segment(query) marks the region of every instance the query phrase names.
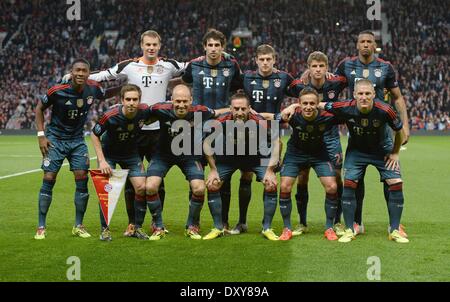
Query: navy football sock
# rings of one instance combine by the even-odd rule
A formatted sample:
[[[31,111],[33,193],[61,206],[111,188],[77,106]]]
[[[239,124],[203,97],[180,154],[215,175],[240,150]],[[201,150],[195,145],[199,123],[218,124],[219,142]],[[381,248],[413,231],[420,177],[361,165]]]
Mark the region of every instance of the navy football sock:
[[[161,202],[158,193],[155,194],[146,196],[147,206],[151,213],[155,226],[159,228],[163,228],[164,227],[163,223]]]
[[[360,225],[362,224],[362,212],[363,202],[365,194],[365,188],[364,179],[362,179],[358,182],[356,190],[355,188],[356,207],[354,221]]]
[[[135,210],[135,206],[134,202],[135,198],[135,192],[133,187],[131,183],[127,177],[127,180],[125,186],[125,190],[124,195],[125,197],[126,209],[128,217],[128,223],[131,224],[135,224],[135,217],[136,215]]]
[[[52,191],[55,184],[55,180],[48,180],[44,179],[39,193],[38,202],[38,206],[39,210],[38,213],[39,223],[39,227],[45,227],[46,225],[46,218],[52,199]]]
[[[343,214],[345,222],[346,228],[349,228],[353,230],[353,225],[355,214],[356,205],[356,201],[355,190],[358,185],[357,183],[351,180],[345,180],[342,198],[342,204]]]
[[[297,191],[295,197],[296,198],[297,210],[299,214],[300,219],[300,223],[306,226],[307,224],[307,207],[309,199],[308,186],[306,185],[297,185]]]
[[[341,222],[342,208],[342,204],[341,202],[343,190],[343,185],[341,184],[340,186],[338,183],[337,192],[337,207],[335,216],[334,220],[334,224],[339,223]]]
[[[135,216],[133,220],[136,228],[141,228],[144,222],[147,209],[146,199],[146,195],[135,195],[133,203],[134,205],[134,210]]]
[[[247,212],[251,198],[251,185],[252,181],[251,180],[247,180],[242,179],[240,180],[239,195],[239,223],[246,224]]]
[[[222,221],[224,224],[228,224],[230,203],[231,197],[231,180],[232,179],[224,181],[224,182],[220,190],[221,203],[222,207],[221,211],[222,213]]]
[[[74,200],[76,210],[75,225],[76,226],[82,224],[84,216],[87,206],[89,197],[87,184],[88,182],[88,177],[86,176],[84,177],[76,178],[75,183],[76,181],[76,188]]]
[[[280,196],[279,205],[280,211],[283,221],[284,227],[291,229],[292,229],[291,222],[290,218],[291,218],[292,205],[291,196],[291,192],[280,192]]]
[[[201,210],[203,206],[204,200],[204,195],[198,196],[192,194],[191,201],[190,199],[189,206],[189,212],[187,221],[186,226],[187,227],[194,225],[197,225],[194,223],[200,221],[200,216]]]
[[[336,214],[338,202],[337,195],[337,193],[333,194],[326,194],[325,201],[326,224],[326,229],[333,227],[334,222]]]
[[[277,202],[277,193],[276,191],[270,192],[264,191],[264,198],[263,196],[264,207],[263,229],[264,230],[271,228],[272,221],[276,210]]]
[[[211,215],[213,219],[214,227],[220,230],[224,229],[223,228],[222,215],[222,206],[221,195],[219,191],[208,191],[208,205]]]
[[[390,222],[391,232],[394,230],[398,230],[401,219],[403,208],[404,202],[404,198],[402,188],[402,182],[398,182],[389,186],[389,200],[388,207]]]

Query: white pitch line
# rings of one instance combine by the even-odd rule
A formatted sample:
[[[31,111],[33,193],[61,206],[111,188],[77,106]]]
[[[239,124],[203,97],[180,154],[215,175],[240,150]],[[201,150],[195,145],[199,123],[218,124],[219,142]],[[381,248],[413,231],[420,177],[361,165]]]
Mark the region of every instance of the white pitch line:
[[[0,180],[9,178],[17,176],[19,176],[36,172],[41,171],[43,170],[41,169],[35,169],[33,170],[32,170],[16,173],[10,175],[0,176]],[[92,160],[97,159],[97,157],[93,157],[89,159]],[[65,163],[61,166],[65,166],[69,165],[69,163]]]
[[[40,158],[43,156],[39,155],[20,155],[14,154],[16,155],[8,154],[0,154],[0,158],[9,158],[7,157],[14,158]]]

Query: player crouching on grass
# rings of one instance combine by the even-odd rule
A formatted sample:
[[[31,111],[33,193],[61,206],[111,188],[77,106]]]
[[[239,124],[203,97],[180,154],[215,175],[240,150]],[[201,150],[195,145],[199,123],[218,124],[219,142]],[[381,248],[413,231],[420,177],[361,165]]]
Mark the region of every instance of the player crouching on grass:
[[[156,120],[152,115],[148,105],[144,104],[140,104],[141,98],[141,90],[138,86],[129,84],[122,87],[120,94],[121,104],[107,111],[92,129],[91,137],[98,159],[98,167],[102,173],[111,175],[117,164],[123,169],[130,169],[128,176],[135,191],[134,205],[136,210],[135,213],[135,219],[136,227],[133,236],[142,239],[149,239],[148,235],[143,231],[142,226],[146,212],[145,184],[146,178],[146,173],[138,151],[137,138],[144,124],[148,124]],[[101,234],[99,240],[108,241],[112,240],[111,234],[100,207]]]
[[[195,131],[204,121],[214,118],[221,113],[230,109],[220,109],[214,110],[201,105],[192,106],[193,101],[190,88],[182,83],[174,87],[171,102],[158,103],[150,107],[152,113],[156,115],[160,123],[161,133],[157,150],[148,166],[146,185],[146,197],[155,225],[153,233],[149,239],[158,240],[165,236],[160,197],[158,193],[159,187],[170,168],[175,165],[179,166],[189,183],[192,190],[192,194],[189,204],[189,212],[186,226],[185,235],[193,239],[203,239],[199,233],[199,227],[194,223],[200,219],[200,213],[203,205],[205,186],[203,168],[200,161],[202,156],[202,134],[200,130],[199,141],[196,141],[197,137]],[[215,227],[204,239],[212,239],[218,237],[219,233],[223,232],[221,217],[220,205],[213,205],[209,204]],[[181,139],[183,148],[175,143]],[[188,145],[192,147],[185,152],[184,147]],[[194,151],[199,147],[199,155]],[[180,124],[188,128],[179,128]],[[189,142],[184,141],[185,137]]]
[[[408,243],[409,241],[399,230],[404,201],[399,159],[399,152],[403,139],[402,122],[395,111],[390,105],[375,99],[375,92],[373,84],[370,80],[364,79],[355,82],[354,99],[347,102],[321,103],[321,107],[345,121],[350,133],[349,140],[345,156],[344,165],[345,176],[344,181],[344,189],[342,199],[342,205],[346,228],[344,235],[339,238],[339,242],[349,242],[355,239],[355,231],[353,225],[356,206],[356,200],[355,191],[358,186],[358,182],[363,179],[365,171],[368,165],[374,165],[380,174],[380,178],[388,187],[388,192],[385,196],[388,206],[390,228],[389,239],[399,243]],[[393,143],[390,133],[386,131],[387,126],[391,127],[396,135]]]
[[[287,122],[292,126],[293,132],[287,144],[287,148],[281,169],[280,210],[284,224],[284,230],[279,240],[289,240],[292,236],[292,228],[290,218],[292,207],[291,195],[292,187],[299,172],[312,167],[315,171],[321,182],[325,190],[325,212],[326,216],[325,231],[324,236],[331,241],[339,239],[333,229],[334,218],[336,214],[338,203],[336,176],[336,172],[327,151],[332,148],[333,126],[339,122],[333,115],[324,111],[318,110],[319,100],[319,96],[316,90],[310,87],[306,87],[299,93],[299,103],[291,106],[284,110],[281,115],[276,115],[275,119]]]
[[[223,183],[230,180],[233,174],[237,170],[244,172],[254,172],[258,180],[264,184],[264,195],[263,199],[264,207],[264,214],[262,235],[271,240],[278,240],[278,236],[273,231],[271,227],[277,204],[277,179],[274,170],[278,161],[279,146],[272,147],[271,157],[268,164],[263,165],[262,161],[269,160],[263,153],[261,149],[262,145],[260,139],[266,139],[266,134],[260,134],[264,131],[269,132],[271,136],[266,143],[279,144],[278,135],[278,131],[268,131],[267,126],[269,125],[263,117],[259,115],[250,113],[250,103],[248,97],[242,93],[237,93],[231,97],[230,112],[222,115],[216,120],[217,129],[213,133],[218,132],[218,136],[214,138],[214,142],[221,145],[221,152],[213,152],[210,139],[206,138],[204,144],[204,152],[211,170],[206,181],[208,192],[208,204],[214,204],[221,205],[221,200],[220,189]],[[222,231],[213,229],[219,235],[223,235]],[[252,155],[251,149],[256,150],[256,155]],[[214,146],[214,150],[217,150],[219,146]],[[244,145],[245,152],[240,147]],[[277,137],[272,137],[275,132]],[[237,135],[234,134],[237,129]]]

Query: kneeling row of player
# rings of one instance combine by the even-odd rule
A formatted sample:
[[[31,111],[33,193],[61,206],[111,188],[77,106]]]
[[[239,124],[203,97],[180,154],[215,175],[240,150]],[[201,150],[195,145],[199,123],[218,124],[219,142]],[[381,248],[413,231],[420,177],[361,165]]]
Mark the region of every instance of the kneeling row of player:
[[[188,218],[186,224],[186,235],[193,239],[201,239],[199,232],[200,214],[203,204],[205,188],[208,192],[208,204],[215,226],[203,239],[214,239],[224,234],[221,198],[219,191],[222,183],[230,178],[235,171],[254,172],[264,186],[264,213],[262,235],[271,240],[289,240],[293,235],[290,219],[292,206],[291,197],[292,187],[299,172],[310,167],[314,169],[326,191],[325,204],[326,220],[325,235],[328,240],[338,240],[342,242],[349,242],[354,239],[353,220],[356,203],[355,189],[367,166],[371,164],[377,168],[387,189],[386,200],[388,205],[390,225],[389,238],[397,242],[408,242],[405,233],[399,232],[399,228],[403,205],[402,183],[399,164],[399,150],[402,140],[402,123],[390,106],[376,100],[372,82],[362,79],[356,86],[353,101],[319,104],[319,97],[315,89],[307,88],[300,93],[299,103],[289,107],[278,115],[253,113],[250,108],[249,101],[245,94],[235,94],[231,99],[230,109],[214,111],[204,106],[192,106],[191,89],[181,84],[174,89],[171,102],[157,104],[150,107],[140,104],[140,89],[136,86],[128,85],[123,88],[121,94],[122,104],[106,113],[94,127],[92,137],[99,162],[99,169],[108,174],[118,164],[123,168],[130,169],[129,177],[136,191],[135,202],[136,237],[141,239],[160,240],[165,234],[161,202],[158,195],[158,188],[170,168],[174,165],[179,166],[189,182],[191,190]],[[201,156],[189,155],[175,155],[172,149],[172,140],[179,135],[186,135],[173,129],[172,124],[180,119],[193,123],[195,112],[200,112],[203,121],[215,118],[225,131],[227,121],[241,122],[254,121],[259,133],[245,132],[243,137],[232,140],[236,152],[239,139],[244,139],[248,147],[253,136],[259,136],[260,131],[267,131],[267,119],[289,122],[293,129],[281,167],[281,187],[279,202],[285,228],[279,238],[273,231],[271,225],[278,201],[276,170],[279,148],[272,148],[270,160],[259,153],[251,156],[248,149],[243,155],[213,155],[208,144],[204,144],[206,158],[211,170],[205,183]],[[139,157],[134,139],[142,125],[159,119],[161,135],[157,154],[152,158],[146,173]],[[346,123],[350,133],[344,168],[346,172],[342,197],[342,206],[346,227],[341,229],[332,228],[340,215],[339,209],[340,198],[336,181],[336,173],[340,174],[340,167],[342,155],[338,132],[336,126],[340,123]],[[149,237],[142,228],[147,206],[153,219],[153,233]],[[101,214],[102,226],[101,240],[111,240],[110,232]],[[387,124],[396,132],[394,143],[386,128]],[[193,147],[202,143],[195,140],[192,131]],[[229,144],[224,130],[222,142]],[[306,229],[302,228],[293,233],[300,234]],[[268,164],[262,164],[265,159]]]

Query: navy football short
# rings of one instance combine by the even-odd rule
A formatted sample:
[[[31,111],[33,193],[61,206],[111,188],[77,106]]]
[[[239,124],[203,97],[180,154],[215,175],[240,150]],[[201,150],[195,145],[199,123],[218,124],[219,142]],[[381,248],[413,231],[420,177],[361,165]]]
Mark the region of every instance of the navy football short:
[[[181,169],[187,180],[191,181],[194,180],[204,180],[204,170],[202,165],[198,157],[177,156],[158,153],[153,155],[153,156],[148,166],[147,171],[147,177],[154,176],[158,176],[164,178],[172,166],[177,165]]]
[[[128,177],[146,177],[146,172],[143,164],[139,156],[140,155],[131,156],[127,158],[116,158],[112,156],[109,156],[105,155],[106,160],[109,165],[110,165],[112,169],[115,169],[116,165],[118,165],[123,169],[129,169]]]
[[[60,140],[51,135],[48,135],[47,138],[51,143],[53,145],[49,148],[47,156],[43,159],[41,167],[45,172],[52,172],[57,173],[60,169],[62,165],[65,158],[67,158],[69,162],[71,171],[78,170],[88,170],[90,165],[90,161],[87,146],[83,138],[76,139],[72,140]]]
[[[294,151],[288,147],[283,162],[280,173],[282,177],[292,177],[296,178],[301,170],[303,170],[312,167],[315,171],[318,177],[336,176],[335,171],[335,167],[331,162],[328,156],[325,152],[317,155],[303,154]]]

